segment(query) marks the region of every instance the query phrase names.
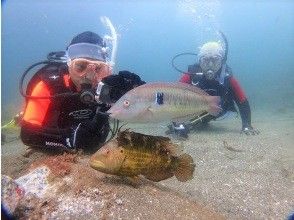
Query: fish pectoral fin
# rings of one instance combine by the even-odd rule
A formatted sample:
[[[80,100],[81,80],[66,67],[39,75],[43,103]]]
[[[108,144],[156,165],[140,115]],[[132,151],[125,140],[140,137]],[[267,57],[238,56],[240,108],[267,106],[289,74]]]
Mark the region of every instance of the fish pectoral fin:
[[[150,106],[146,108],[146,110],[141,113],[140,117],[151,119],[154,117],[154,111],[152,107]]]
[[[137,117],[138,119],[143,118],[147,118],[145,117],[152,118],[154,113],[154,112],[151,106],[147,106],[146,109],[143,110]]]
[[[152,106],[149,106],[146,110],[146,112],[153,115],[154,113],[154,108],[153,110]]]
[[[150,104],[147,106],[148,105],[144,106],[148,108],[146,108],[147,110],[152,112],[153,110],[152,105]]]
[[[149,180],[156,182],[170,178],[175,175],[171,172],[167,171],[156,171],[151,173],[145,174],[144,173],[144,177]]]

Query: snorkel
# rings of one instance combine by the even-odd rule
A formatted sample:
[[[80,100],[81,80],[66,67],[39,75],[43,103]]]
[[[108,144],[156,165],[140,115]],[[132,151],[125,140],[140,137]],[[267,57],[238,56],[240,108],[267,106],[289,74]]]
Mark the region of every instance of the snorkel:
[[[104,35],[103,39],[105,44],[108,45],[112,45],[111,48],[111,56],[106,56],[106,61],[109,67],[110,67],[110,71],[112,71],[115,65],[115,61],[117,52],[117,33],[112,23],[109,18],[105,16],[101,16],[100,19],[103,24],[108,28],[111,34],[111,36],[107,35]],[[107,104],[109,101],[109,90],[108,86],[104,86],[106,85],[101,81],[100,80],[96,89],[96,101],[99,102],[105,101]],[[110,49],[109,47],[106,47],[106,52],[105,50],[106,54]],[[101,97],[108,97],[104,100],[101,99],[104,99]],[[101,95],[105,93],[107,93],[107,95]]]
[[[218,31],[218,32],[221,36],[223,40],[224,44],[225,54],[223,60],[223,61],[225,64],[227,60],[228,48],[229,50],[227,38],[226,37],[222,31]]]
[[[228,51],[229,48],[227,39],[223,32],[222,31],[218,31],[218,32],[221,36],[223,40],[224,45],[225,53],[223,60],[222,68],[218,81],[222,84],[224,84],[224,79],[226,75],[226,66]]]
[[[111,68],[113,69],[114,65],[115,65],[115,61],[117,52],[117,33],[113,25],[108,17],[104,16],[103,16],[101,17],[100,18],[101,22],[110,30],[111,36],[107,35],[104,36],[104,41],[108,43],[108,45],[112,45],[111,52],[110,61],[108,57],[108,59],[107,61]]]

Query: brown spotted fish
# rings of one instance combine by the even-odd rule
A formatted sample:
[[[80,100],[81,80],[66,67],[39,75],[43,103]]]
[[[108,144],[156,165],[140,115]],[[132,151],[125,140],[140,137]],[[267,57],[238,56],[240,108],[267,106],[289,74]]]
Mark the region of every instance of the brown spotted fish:
[[[171,143],[170,139],[166,137],[146,135],[125,130],[127,131],[119,132],[117,138],[109,142],[96,152],[90,159],[90,166],[95,169],[102,172],[115,175],[135,178],[141,175],[150,180],[157,182],[175,176],[179,181],[184,182],[192,179],[195,168],[195,165],[191,156],[187,154],[183,154],[179,155],[179,146]]]

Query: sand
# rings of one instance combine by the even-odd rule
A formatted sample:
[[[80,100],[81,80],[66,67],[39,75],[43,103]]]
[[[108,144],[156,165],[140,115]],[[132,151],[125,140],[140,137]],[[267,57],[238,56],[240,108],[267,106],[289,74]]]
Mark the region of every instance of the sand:
[[[72,164],[71,172],[67,173],[68,177],[76,179],[85,184],[79,191],[77,185],[72,186],[53,201],[36,201],[42,211],[36,215],[44,217],[44,213],[51,213],[51,218],[60,219],[67,217],[74,219],[94,219],[98,216],[107,219],[217,219],[223,218],[232,219],[286,219],[294,209],[294,133],[294,115],[281,112],[274,116],[261,114],[252,124],[262,132],[256,136],[240,135],[240,124],[239,119],[233,118],[210,123],[210,127],[190,133],[188,140],[182,141],[172,138],[173,141],[183,146],[185,151],[193,157],[196,165],[196,171],[194,175],[194,179],[188,182],[182,183],[173,178],[157,183],[153,183],[145,180],[139,188],[135,188],[128,183],[115,177],[103,174],[91,169],[87,165],[88,155],[79,155],[79,160]],[[22,156],[26,148],[18,140],[2,145],[1,163],[2,167],[1,173],[16,178],[24,174],[31,165],[37,161],[48,160],[49,156],[41,152],[34,153],[28,158]],[[127,125],[137,132],[155,135],[164,135],[165,125]],[[81,207],[85,206],[82,212],[61,212],[64,204],[71,204],[72,209],[79,203]],[[76,201],[70,200],[75,189]],[[105,203],[96,203],[103,200]]]

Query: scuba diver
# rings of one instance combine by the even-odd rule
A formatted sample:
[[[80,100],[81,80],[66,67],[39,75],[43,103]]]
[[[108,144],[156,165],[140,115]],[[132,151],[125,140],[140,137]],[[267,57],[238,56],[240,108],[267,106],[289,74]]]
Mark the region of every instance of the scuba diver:
[[[241,133],[245,133],[247,135],[254,135],[260,133],[251,126],[251,112],[248,100],[244,92],[239,83],[233,75],[230,67],[226,64],[228,49],[228,43],[225,35],[221,32],[219,32],[223,38],[224,42],[224,46],[219,42],[214,41],[203,44],[200,48],[198,56],[198,62],[188,66],[188,71],[181,76],[180,82],[191,84],[200,88],[208,93],[209,95],[221,97],[221,103],[222,112],[216,117],[211,115],[206,112],[194,118],[187,123],[182,123],[178,124],[174,122],[168,126],[168,130],[166,134],[174,133],[183,138],[187,138],[190,130],[206,124],[210,121],[219,118],[223,118],[230,112],[237,112],[235,105],[235,103],[238,107],[242,122],[242,128]],[[191,53],[183,53],[187,54],[191,55]],[[180,54],[175,57],[184,54]]]
[[[135,87],[145,83],[139,76],[128,71],[121,71],[116,75],[111,74],[116,46],[112,45],[112,55],[109,54],[109,48],[105,40],[97,34],[89,31],[87,31],[77,35],[72,39],[65,52],[50,53],[48,56],[49,61],[40,63],[47,64],[37,71],[27,85],[26,94],[22,90],[22,86],[27,70],[21,80],[20,89],[22,94],[26,99],[26,105],[21,124],[21,139],[24,144],[30,147],[36,147],[53,149],[70,150],[82,149],[89,150],[97,150],[99,144],[104,143],[110,131],[109,118],[104,112],[110,108],[111,104],[118,100],[123,94]],[[39,64],[39,62],[28,69],[28,70]]]

